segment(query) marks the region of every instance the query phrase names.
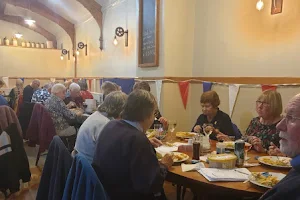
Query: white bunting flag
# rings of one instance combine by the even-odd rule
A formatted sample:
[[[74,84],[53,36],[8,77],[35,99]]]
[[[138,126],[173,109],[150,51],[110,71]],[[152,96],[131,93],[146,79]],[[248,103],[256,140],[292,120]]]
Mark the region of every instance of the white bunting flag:
[[[156,89],[157,97],[157,102],[159,108],[160,106],[161,93],[162,85],[162,80],[157,80],[155,81],[156,85]]]
[[[8,89],[9,87],[9,77],[2,77],[2,79],[5,84]]]
[[[53,84],[56,80],[56,78],[50,78],[50,80]]]
[[[239,93],[240,85],[242,84],[230,84],[229,87],[229,105],[230,113],[230,117],[232,117],[232,115],[234,108],[238,93]]]
[[[93,79],[93,90],[91,91],[96,92],[96,79]]]

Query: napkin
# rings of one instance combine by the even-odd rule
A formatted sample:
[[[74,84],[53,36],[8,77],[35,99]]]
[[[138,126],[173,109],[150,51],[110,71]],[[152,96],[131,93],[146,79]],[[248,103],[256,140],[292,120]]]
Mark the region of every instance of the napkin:
[[[200,156],[200,161],[207,162],[207,155],[203,156]]]
[[[155,148],[156,152],[157,152],[163,155],[170,152],[177,151],[178,151],[178,147],[176,146],[171,147],[163,145],[162,146]]]
[[[185,172],[195,170],[199,170],[201,168],[205,168],[205,165],[203,163],[199,162],[200,163],[192,164],[186,164],[182,163],[181,166],[183,172]]]
[[[253,167],[261,165],[258,163],[244,163],[244,165],[242,166],[247,167]]]
[[[201,174],[209,181],[223,181],[242,182],[249,179],[248,178],[248,177],[251,173],[248,169],[244,168],[230,169],[225,169],[207,168],[201,168],[197,171]]]
[[[179,147],[177,146],[186,145],[190,145],[188,143],[176,142],[174,143],[173,144],[173,145]]]

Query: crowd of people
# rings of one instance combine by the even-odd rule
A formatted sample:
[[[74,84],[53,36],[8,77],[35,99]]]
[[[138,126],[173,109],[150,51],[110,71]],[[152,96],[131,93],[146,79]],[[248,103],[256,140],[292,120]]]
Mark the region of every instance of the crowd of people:
[[[10,99],[9,103],[0,94],[0,105],[9,105],[14,109],[18,103],[21,95],[24,102],[42,103],[51,115],[57,135],[63,139],[74,135],[74,146],[73,155],[79,153],[85,156],[93,166],[104,187],[111,199],[165,199],[163,188],[163,183],[167,173],[174,162],[168,153],[158,162],[154,148],[163,144],[156,138],[148,139],[144,133],[149,129],[156,123],[163,124],[164,129],[168,130],[168,120],[161,115],[154,97],[151,93],[149,83],[142,81],[135,84],[132,92],[128,95],[122,92],[122,88],[114,83],[107,81],[102,84],[103,102],[94,113],[89,116],[81,125],[79,130],[72,125],[71,121],[81,117],[84,111],[83,102],[94,97],[88,90],[86,82],[81,80],[77,83],[68,81],[64,84],[58,83],[47,83],[40,89],[40,82],[35,80],[23,89],[23,82],[16,80],[16,86],[9,94]],[[273,189],[265,194],[261,199],[269,199],[283,197],[284,195],[300,197],[296,189],[299,185],[300,163],[300,94],[290,100],[285,110],[285,115],[282,115],[283,107],[280,93],[270,90],[266,90],[255,100],[257,116],[251,120],[243,138],[252,145],[255,151],[268,153],[270,155],[291,157],[293,168],[286,178]],[[227,114],[219,109],[220,99],[215,90],[202,93],[200,100],[202,111],[195,124],[192,128],[193,132],[203,133],[208,128],[211,133],[210,139],[221,141],[231,140],[231,136],[237,139],[242,136]],[[284,189],[286,184],[291,184],[288,195]],[[5,83],[0,80],[0,87]]]

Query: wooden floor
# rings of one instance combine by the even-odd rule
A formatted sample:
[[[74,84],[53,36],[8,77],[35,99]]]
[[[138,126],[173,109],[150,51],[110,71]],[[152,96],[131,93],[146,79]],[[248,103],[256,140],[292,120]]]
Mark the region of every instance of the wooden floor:
[[[44,165],[46,157],[47,156],[41,156],[39,163],[39,167],[36,167],[35,164],[36,157],[38,150],[38,148],[32,147],[28,147],[27,144],[24,144],[25,150],[27,154],[29,162],[31,174],[32,174],[31,179],[31,180],[28,186],[21,187],[22,189],[17,193],[10,196],[7,200],[35,200],[36,198],[37,193],[41,175],[42,169]],[[164,187],[165,193],[168,199],[169,200],[176,200],[176,186],[174,186],[170,183],[169,182],[165,182]],[[192,200],[192,194],[188,189],[185,196],[185,200]],[[0,200],[5,200],[4,196],[0,191]]]
[[[8,200],[35,200],[38,188],[40,178],[41,174],[41,169],[34,167],[35,168],[31,168],[32,177],[32,181],[29,183],[29,187],[28,188],[24,188],[16,194],[13,195],[8,198]],[[171,184],[172,183],[166,182],[165,181],[164,187],[166,195],[168,199],[169,200],[176,200],[176,187]],[[192,198],[192,193],[188,191],[187,191],[185,196],[185,200],[191,200]],[[5,199],[3,195],[1,193],[0,195],[0,200],[4,200]]]

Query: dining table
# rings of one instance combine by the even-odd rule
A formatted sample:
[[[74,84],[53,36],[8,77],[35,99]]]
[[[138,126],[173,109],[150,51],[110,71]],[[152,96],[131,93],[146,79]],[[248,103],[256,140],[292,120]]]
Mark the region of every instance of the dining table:
[[[174,163],[172,167],[170,168],[165,181],[173,182],[172,183],[177,185],[177,200],[183,199],[184,193],[186,188],[190,188],[197,197],[199,199],[257,199],[264,193],[269,189],[255,185],[248,181],[248,182],[211,182],[209,181],[197,171],[182,172],[181,163]],[[288,173],[290,169],[284,168],[277,168],[261,164],[262,165],[246,168],[251,172],[272,172],[286,174]],[[247,153],[250,158],[247,163],[258,163],[260,162],[256,159],[261,156],[267,156],[267,153],[261,153],[252,149]],[[189,159],[184,162],[191,165],[192,151],[186,152],[181,151],[189,156]],[[215,151],[217,141],[210,140],[211,147],[211,151]],[[183,142],[187,141],[177,138],[174,140],[171,141]],[[207,163],[204,163],[205,167],[209,167]]]

